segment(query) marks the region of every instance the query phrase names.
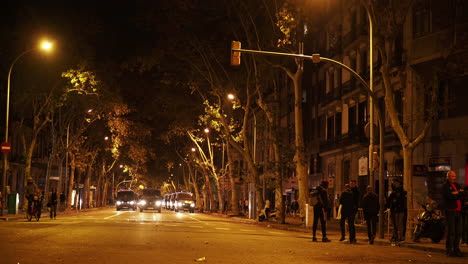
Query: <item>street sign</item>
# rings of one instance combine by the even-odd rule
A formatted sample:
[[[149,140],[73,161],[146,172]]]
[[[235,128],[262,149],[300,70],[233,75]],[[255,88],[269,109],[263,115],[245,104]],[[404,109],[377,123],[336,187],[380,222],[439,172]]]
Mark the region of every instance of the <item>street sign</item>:
[[[1,152],[6,154],[10,152],[11,152],[11,146],[8,142],[4,142],[0,145],[1,147]]]

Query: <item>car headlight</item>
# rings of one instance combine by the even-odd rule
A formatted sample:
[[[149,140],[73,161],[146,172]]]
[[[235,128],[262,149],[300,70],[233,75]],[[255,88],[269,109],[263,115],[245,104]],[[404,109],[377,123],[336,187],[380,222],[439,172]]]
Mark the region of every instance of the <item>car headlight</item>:
[[[184,204],[179,202],[177,205],[180,207],[184,206],[182,205]]]
[[[191,203],[190,206],[191,207],[195,207],[195,203]]]
[[[132,205],[136,203],[134,201],[130,201],[131,206]]]
[[[146,201],[145,200],[141,200],[140,203],[142,205],[146,205]]]
[[[158,201],[155,202],[156,207],[157,206],[159,206],[163,203],[162,202],[158,200]]]
[[[123,203],[121,201],[117,201],[116,203],[117,205],[121,205]]]

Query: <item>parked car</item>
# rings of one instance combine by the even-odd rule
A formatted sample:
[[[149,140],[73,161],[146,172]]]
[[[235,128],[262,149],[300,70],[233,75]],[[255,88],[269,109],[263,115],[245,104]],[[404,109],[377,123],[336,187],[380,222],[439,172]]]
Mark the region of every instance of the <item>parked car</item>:
[[[179,211],[188,211],[191,213],[193,213],[195,209],[195,203],[192,194],[188,193],[180,192],[175,194],[174,203],[174,211],[178,212]]]
[[[127,209],[136,210],[137,204],[137,198],[135,193],[131,190],[122,190],[117,192],[115,206],[116,204],[116,210],[118,211],[122,209]]]
[[[157,210],[160,214],[161,212],[163,199],[162,198],[160,190],[147,188],[142,190],[140,195],[139,196],[138,205],[140,212],[143,212],[143,210]]]

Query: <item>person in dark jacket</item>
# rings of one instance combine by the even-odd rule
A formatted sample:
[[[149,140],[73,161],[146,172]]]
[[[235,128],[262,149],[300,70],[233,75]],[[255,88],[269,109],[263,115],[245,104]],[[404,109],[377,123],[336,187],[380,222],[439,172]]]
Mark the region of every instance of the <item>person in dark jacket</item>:
[[[387,206],[390,210],[390,216],[393,227],[393,234],[391,240],[392,243],[397,243],[405,240],[405,227],[407,212],[407,192],[403,188],[401,181],[397,178],[392,180],[392,186],[391,184],[392,191],[387,200]]]
[[[49,202],[50,208],[50,219],[56,219],[57,206],[58,202],[58,197],[56,188],[52,188],[52,190],[49,199],[48,204]]]
[[[367,186],[366,193],[363,198],[361,202],[362,207],[364,216],[367,226],[368,236],[369,240],[369,244],[373,245],[376,234],[376,232],[379,208],[380,208],[379,204],[379,200],[377,194],[372,191],[372,186]]]
[[[351,180],[350,183],[350,188],[353,193],[354,204],[355,214],[358,212],[360,196],[359,188],[356,180]]]
[[[456,175],[455,171],[448,171],[446,176],[447,180],[442,189],[444,198],[445,206],[446,225],[447,231],[446,248],[446,252],[447,256],[454,257],[463,257],[462,253],[459,248],[459,245],[462,233],[462,200],[464,195],[464,191],[456,181]]]
[[[319,192],[319,203],[314,206],[313,205],[314,215],[314,219],[312,227],[312,236],[313,234],[312,241],[317,243],[316,232],[318,225],[318,221],[320,220],[322,232],[322,242],[329,242],[331,241],[327,238],[326,231],[326,223],[324,213],[328,211],[328,207],[329,207],[327,191],[328,187],[328,181],[324,180],[323,180],[320,185],[316,187]]]
[[[347,219],[349,229],[349,243],[353,244],[357,243],[355,231],[355,227],[354,223],[356,211],[355,204],[354,195],[351,189],[350,184],[345,184],[345,191],[340,195],[341,213],[340,225],[341,233],[341,237],[339,241],[345,241],[345,223]]]

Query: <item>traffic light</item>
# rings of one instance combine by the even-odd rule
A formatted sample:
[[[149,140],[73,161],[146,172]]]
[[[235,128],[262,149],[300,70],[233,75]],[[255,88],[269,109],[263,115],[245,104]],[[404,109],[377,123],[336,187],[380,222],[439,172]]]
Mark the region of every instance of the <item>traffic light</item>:
[[[232,41],[231,44],[231,66],[238,66],[240,65],[240,61],[241,53],[238,51],[233,51],[233,49],[241,49],[241,42],[237,41]]]

